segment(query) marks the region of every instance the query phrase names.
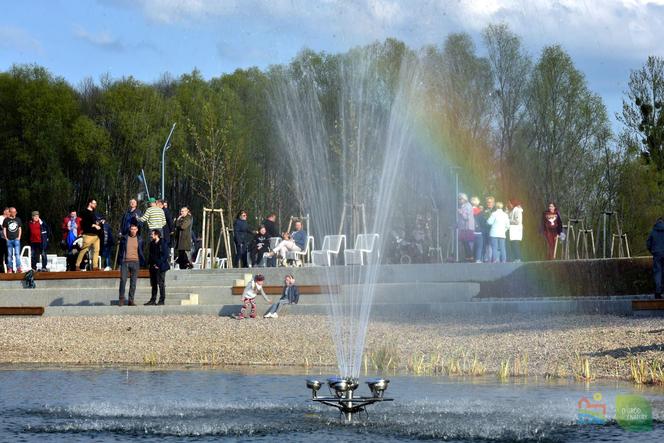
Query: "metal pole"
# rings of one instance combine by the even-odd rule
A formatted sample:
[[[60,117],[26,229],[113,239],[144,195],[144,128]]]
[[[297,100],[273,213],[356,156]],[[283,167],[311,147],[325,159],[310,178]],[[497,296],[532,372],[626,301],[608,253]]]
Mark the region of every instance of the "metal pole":
[[[455,251],[455,262],[459,262],[459,232],[458,223],[456,223],[457,216],[455,210],[455,241],[454,245]],[[459,179],[458,168],[455,168],[455,195],[454,197],[455,207],[456,209],[458,199],[459,191]]]
[[[606,257],[606,222],[607,214],[605,211],[603,214],[603,234],[602,251],[602,255],[605,260]]]
[[[174,122],[162,150],[161,169],[161,198],[164,199],[165,197],[165,155],[166,151],[170,148],[170,140],[176,125]]]

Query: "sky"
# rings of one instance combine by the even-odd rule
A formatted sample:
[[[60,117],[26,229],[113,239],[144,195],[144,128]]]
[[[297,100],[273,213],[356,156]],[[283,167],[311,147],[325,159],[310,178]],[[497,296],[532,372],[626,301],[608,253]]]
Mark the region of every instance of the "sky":
[[[586,76],[590,88],[604,99],[615,129],[620,128],[613,115],[620,110],[630,71],[642,67],[648,55],[664,56],[664,0],[307,0],[0,0],[0,71],[8,70],[13,64],[34,63],[46,67],[52,74],[63,77],[75,87],[87,76],[97,80],[104,74],[117,78],[130,75],[145,82],[154,82],[166,71],[176,77],[197,68],[206,79],[254,65],[260,68],[288,62],[304,47],[332,53],[391,37],[404,41],[412,48],[442,44],[450,32],[466,32],[474,38],[480,54],[484,52],[481,42],[481,30],[490,23],[505,23],[522,38],[526,50],[536,60],[545,45],[559,44],[571,55],[576,65]]]

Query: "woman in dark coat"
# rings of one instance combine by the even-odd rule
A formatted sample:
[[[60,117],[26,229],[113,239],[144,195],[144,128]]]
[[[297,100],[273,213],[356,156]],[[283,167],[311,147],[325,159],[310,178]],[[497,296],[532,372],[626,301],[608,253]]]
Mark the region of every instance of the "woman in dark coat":
[[[249,246],[253,236],[248,222],[247,221],[247,212],[243,210],[238,213],[233,226],[233,237],[235,246],[236,254],[233,258],[233,267],[237,268],[240,261],[244,268],[248,268],[248,258]]]
[[[180,214],[175,223],[175,249],[177,252],[177,259],[176,261],[179,265],[180,269],[191,269],[193,266],[189,260],[188,253],[192,248],[192,236],[191,234],[193,218],[187,206],[180,209]]]
[[[555,248],[557,239],[563,231],[563,224],[562,219],[556,206],[552,201],[548,205],[548,209],[543,214],[541,224],[542,222],[541,228],[547,244],[547,260],[553,260],[555,257]]]

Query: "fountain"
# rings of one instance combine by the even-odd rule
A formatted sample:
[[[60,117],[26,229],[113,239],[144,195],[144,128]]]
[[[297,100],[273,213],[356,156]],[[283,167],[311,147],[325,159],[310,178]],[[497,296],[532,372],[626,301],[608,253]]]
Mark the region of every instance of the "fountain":
[[[320,237],[329,234],[345,234],[350,242],[358,234],[367,234],[357,229],[367,225],[364,213],[365,206],[372,234],[378,234],[374,252],[363,266],[329,267],[326,272],[327,286],[341,289],[335,294],[329,291],[328,307],[340,376],[327,381],[331,397],[318,397],[317,393],[323,383],[313,380],[307,382],[313,400],[339,409],[347,422],[370,404],[388,400],[383,395],[389,381],[382,379],[368,381],[372,397],[356,396],[370,313],[379,275],[380,251],[396,209],[396,188],[405,175],[406,159],[415,142],[416,103],[421,103],[422,92],[418,58],[410,53],[400,53],[386,43],[356,50],[328,62],[324,70],[312,59],[304,55],[288,70],[282,73],[273,90],[271,103],[278,132],[295,177],[295,194],[300,206],[313,215],[312,233]],[[347,207],[356,208],[362,206],[362,221],[352,220],[344,225]],[[387,61],[398,64],[399,69],[386,70]]]
[[[311,389],[312,393],[312,400],[338,409],[342,415],[345,422],[351,423],[355,415],[366,411],[365,407],[376,402],[387,401],[391,401],[394,399],[385,398],[384,393],[389,383],[389,380],[380,378],[371,379],[366,382],[372,394],[372,397],[367,397],[355,396],[355,392],[359,385],[356,379],[348,378],[332,377],[327,380],[331,396],[329,397],[319,397],[318,392],[323,384],[317,380],[306,380],[307,388]]]

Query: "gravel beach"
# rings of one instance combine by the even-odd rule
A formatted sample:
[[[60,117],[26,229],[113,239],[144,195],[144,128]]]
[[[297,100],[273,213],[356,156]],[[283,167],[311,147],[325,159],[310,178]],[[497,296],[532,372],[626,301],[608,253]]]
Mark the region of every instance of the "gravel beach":
[[[0,317],[0,364],[22,363],[70,365],[175,365],[182,364],[209,365],[334,366],[336,361],[327,316],[282,315],[279,319],[247,319],[240,321],[226,317],[208,316],[109,316],[87,317]],[[399,370],[407,370],[413,361],[437,358],[444,360],[458,359],[462,355],[479,361],[488,373],[498,372],[502,361],[527,358],[528,375],[573,376],[583,358],[589,358],[591,372],[598,378],[629,378],[629,356],[664,361],[664,323],[663,319],[589,315],[533,317],[509,315],[488,318],[422,319],[416,321],[371,321],[367,341],[371,349],[388,354]]]

